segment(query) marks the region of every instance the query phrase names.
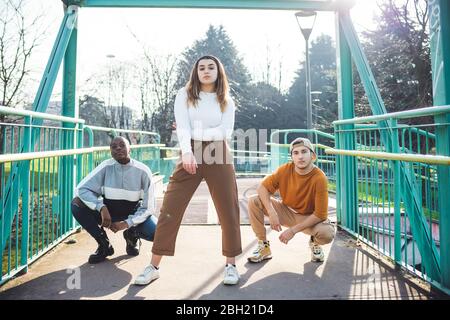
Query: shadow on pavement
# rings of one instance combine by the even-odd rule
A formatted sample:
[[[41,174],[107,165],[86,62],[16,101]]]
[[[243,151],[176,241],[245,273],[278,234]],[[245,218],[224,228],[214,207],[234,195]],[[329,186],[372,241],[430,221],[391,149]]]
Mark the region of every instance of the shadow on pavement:
[[[72,300],[87,299],[101,299],[106,296],[116,292],[129,285],[132,278],[131,274],[117,267],[122,262],[131,258],[125,254],[94,265],[86,263],[77,267],[69,266],[65,269],[52,272],[39,277],[0,293],[0,300],[17,299],[19,296],[21,300],[32,299],[56,299],[68,299]]]

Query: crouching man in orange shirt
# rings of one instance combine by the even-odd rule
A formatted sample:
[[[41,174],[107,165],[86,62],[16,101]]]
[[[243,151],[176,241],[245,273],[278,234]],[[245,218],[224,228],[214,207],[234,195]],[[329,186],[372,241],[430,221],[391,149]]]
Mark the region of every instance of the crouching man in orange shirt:
[[[307,138],[297,138],[290,145],[290,150],[292,161],[279,167],[274,173],[268,176],[262,181],[257,190],[258,194],[249,198],[248,209],[250,222],[258,240],[257,247],[248,260],[256,263],[272,257],[269,242],[266,237],[266,230],[264,226],[264,216],[268,216],[272,229],[281,232],[279,237],[280,241],[286,244],[299,232],[310,235],[311,260],[315,262],[324,262],[324,255],[321,245],[330,243],[334,239],[335,228],[328,219],[328,197],[327,178],[323,171],[313,164],[316,159],[314,147]],[[278,190],[282,200],[271,197]],[[288,228],[282,231],[282,226]]]

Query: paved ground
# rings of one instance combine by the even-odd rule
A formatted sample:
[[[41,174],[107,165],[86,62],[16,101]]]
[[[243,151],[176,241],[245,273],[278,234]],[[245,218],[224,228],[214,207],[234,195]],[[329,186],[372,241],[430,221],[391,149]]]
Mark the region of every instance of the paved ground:
[[[131,284],[134,278],[148,264],[152,243],[143,241],[139,257],[126,256],[124,240],[121,233],[110,235],[116,253],[106,262],[96,265],[87,265],[87,256],[96,249],[96,244],[84,231],[71,236],[68,240],[76,240],[75,244],[65,241],[31,266],[28,273],[10,281],[0,288],[0,300],[7,299],[146,299],[154,300],[165,299],[245,300],[250,299],[280,300],[319,299],[440,299],[445,297],[430,289],[429,285],[394,268],[370,249],[357,243],[343,231],[338,231],[335,240],[325,247],[326,259],[323,263],[311,263],[307,235],[297,235],[287,246],[278,241],[276,232],[267,230],[274,258],[259,264],[249,264],[246,259],[253,249],[256,243],[247,218],[245,198],[253,192],[258,179],[238,179],[242,213],[242,232],[243,254],[238,257],[237,266],[242,278],[237,286],[223,286],[222,281],[224,259],[221,255],[221,227],[214,223],[214,211],[209,202],[206,186],[202,184],[189,208],[179,233],[175,257],[165,257],[161,265],[161,278],[145,287],[138,287]]]
[[[151,243],[147,242],[143,243],[141,256],[131,258],[126,256],[124,242],[119,234],[111,236],[116,252],[109,261],[96,265],[86,264],[86,257],[95,250],[96,245],[84,231],[72,237],[77,240],[76,244],[62,244],[33,265],[27,274],[9,282],[1,288],[0,299],[195,299],[345,299],[421,299],[440,298],[437,294],[430,291],[428,286],[392,269],[389,265],[359,246],[344,232],[338,231],[336,240],[325,248],[327,258],[324,263],[312,263],[309,259],[308,238],[303,235],[298,236],[286,246],[277,241],[274,232],[270,233],[274,258],[261,264],[249,264],[245,258],[251,251],[255,244],[252,233],[249,226],[242,226],[244,253],[237,259],[237,266],[242,278],[239,285],[230,288],[221,284],[224,261],[220,253],[220,227],[209,225],[189,226],[185,225],[180,228],[175,257],[165,257],[161,265],[161,278],[146,287],[138,287],[130,284],[135,276],[140,272],[149,261]],[[79,289],[77,289],[73,269],[80,275]]]

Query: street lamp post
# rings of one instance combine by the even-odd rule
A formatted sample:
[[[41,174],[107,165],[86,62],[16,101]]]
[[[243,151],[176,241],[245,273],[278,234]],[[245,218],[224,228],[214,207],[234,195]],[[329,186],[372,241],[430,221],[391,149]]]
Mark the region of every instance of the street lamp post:
[[[109,60],[110,58],[109,64],[108,81],[108,107],[111,107],[111,88],[112,68],[112,64],[111,60],[115,58],[115,55],[113,54],[107,54],[106,56]]]
[[[306,44],[306,65],[305,69],[306,73],[306,98],[307,120],[307,128],[308,130],[312,129],[312,112],[311,89],[310,65],[309,58],[309,38],[313,28],[315,21],[317,13],[314,11],[300,11],[295,13],[296,19],[300,29],[304,37]],[[309,138],[312,139],[312,134],[309,132]]]
[[[318,124],[318,118],[317,114],[319,110],[318,109],[318,102],[320,102],[320,95],[323,93],[320,91],[311,91],[311,96],[315,98],[313,99],[312,100],[312,106],[315,112],[313,112],[313,120],[312,125],[315,129]]]

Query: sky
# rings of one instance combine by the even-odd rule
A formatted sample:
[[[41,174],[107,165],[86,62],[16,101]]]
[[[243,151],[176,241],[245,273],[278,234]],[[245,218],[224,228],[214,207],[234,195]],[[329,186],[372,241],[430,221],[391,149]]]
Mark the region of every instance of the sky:
[[[109,63],[116,61],[134,61],[142,52],[142,47],[131,34],[134,33],[145,45],[161,55],[171,54],[178,55],[196,40],[203,38],[210,24],[216,26],[223,25],[229,36],[235,45],[245,65],[255,80],[260,80],[267,60],[271,60],[274,65],[282,64],[282,89],[287,90],[292,82],[300,63],[304,60],[305,42],[301,34],[294,15],[295,11],[273,10],[190,9],[97,8],[81,8],[79,13],[78,34],[77,89],[82,95],[87,79],[98,73],[104,72]],[[45,23],[48,27],[45,39],[38,48],[31,64],[35,81],[29,88],[37,87],[55,39],[63,13],[62,5],[59,0],[32,0],[33,10],[45,12]],[[350,10],[357,32],[374,28],[373,15],[377,12],[376,0],[357,0],[355,7]],[[311,36],[311,40],[324,33],[335,38],[335,24],[333,12],[319,12]],[[53,99],[60,99],[60,80],[59,78],[54,91]],[[106,57],[113,54],[114,58]],[[133,100],[129,104],[136,104]]]

